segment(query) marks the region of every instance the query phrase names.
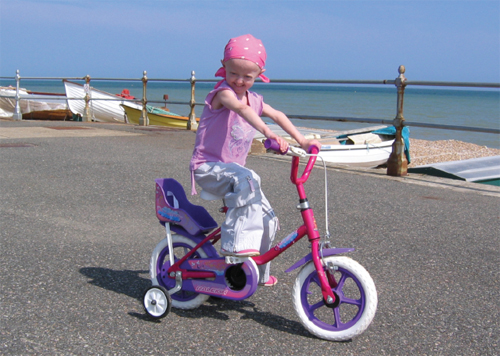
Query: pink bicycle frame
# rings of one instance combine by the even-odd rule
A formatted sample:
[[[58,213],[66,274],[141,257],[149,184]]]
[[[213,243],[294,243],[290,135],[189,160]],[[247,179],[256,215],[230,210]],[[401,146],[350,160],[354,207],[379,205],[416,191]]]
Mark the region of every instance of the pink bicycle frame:
[[[253,258],[257,265],[264,264],[272,260],[291,246],[307,234],[308,238],[311,243],[312,256],[312,260],[317,271],[321,286],[322,293],[324,300],[331,304],[335,303],[336,298],[331,288],[337,286],[333,276],[330,278],[325,274],[319,254],[320,252],[319,243],[320,237],[313,211],[309,206],[305,190],[303,185],[307,181],[316,161],[317,156],[311,156],[300,178],[298,176],[298,169],[300,158],[296,156],[292,157],[291,179],[292,183],[296,185],[301,205],[301,214],[305,225],[300,226],[297,230],[288,236],[273,248],[264,254]],[[317,154],[319,151],[317,147],[313,146],[311,150],[311,154]]]
[[[306,235],[311,243],[312,255],[312,259],[319,276],[323,298],[330,304],[334,303],[336,298],[330,287],[335,287],[336,283],[332,275],[330,278],[325,274],[319,254],[319,244],[320,236],[314,216],[313,210],[309,207],[306,194],[303,185],[307,181],[316,161],[316,156],[311,156],[300,178],[298,176],[299,157],[294,156],[292,159],[291,180],[294,185],[296,185],[300,201],[301,209],[301,213],[304,224],[263,255],[252,257],[258,266],[267,263],[275,258],[295,243]],[[170,278],[174,278],[172,272],[182,271],[182,279],[191,278],[214,278],[213,272],[189,271],[180,268],[180,265],[194,254],[194,252],[206,243],[212,239],[214,244],[220,237],[220,227],[207,236],[201,241],[182,258],[169,268],[168,272]],[[314,154],[318,153],[318,149],[313,146],[311,152]]]

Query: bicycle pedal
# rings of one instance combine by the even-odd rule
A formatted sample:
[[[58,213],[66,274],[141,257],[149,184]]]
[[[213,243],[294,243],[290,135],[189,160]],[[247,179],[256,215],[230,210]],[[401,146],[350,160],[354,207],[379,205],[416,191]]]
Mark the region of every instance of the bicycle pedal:
[[[228,264],[238,264],[243,263],[249,259],[249,257],[245,257],[229,256],[225,256],[225,263]]]

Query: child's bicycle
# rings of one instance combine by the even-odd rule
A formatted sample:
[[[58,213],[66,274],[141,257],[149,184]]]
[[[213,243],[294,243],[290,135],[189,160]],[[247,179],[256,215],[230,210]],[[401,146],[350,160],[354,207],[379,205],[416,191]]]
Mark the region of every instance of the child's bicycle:
[[[368,272],[357,262],[347,257],[337,255],[355,250],[351,248],[331,248],[328,242],[321,242],[313,211],[309,204],[303,185],[307,181],[316,161],[318,149],[314,146],[310,155],[303,150],[291,147],[288,153],[294,156],[292,160],[291,181],[296,185],[299,197],[299,208],[304,223],[265,254],[254,257],[221,257],[213,246],[220,238],[220,228],[204,207],[190,204],[181,185],[173,179],[156,179],[156,207],[157,217],[166,229],[166,237],[156,246],[151,257],[150,270],[152,285],[144,294],[143,302],[146,313],[155,318],[165,317],[171,308],[190,309],[197,308],[211,296],[234,300],[242,300],[252,296],[258,287],[259,273],[257,266],[269,262],[293,245],[304,236],[308,236],[312,252],[295,263],[286,272],[302,267],[296,279],[293,291],[293,304],[301,322],[308,331],[320,338],[337,341],[350,339],[362,333],[371,323],[377,308],[377,294],[374,283]],[[304,173],[298,178],[299,157],[309,157]],[[277,144],[268,140],[265,148],[275,149]],[[325,197],[327,197],[325,165]],[[328,217],[326,227],[328,237]],[[202,190],[201,197],[206,198]]]

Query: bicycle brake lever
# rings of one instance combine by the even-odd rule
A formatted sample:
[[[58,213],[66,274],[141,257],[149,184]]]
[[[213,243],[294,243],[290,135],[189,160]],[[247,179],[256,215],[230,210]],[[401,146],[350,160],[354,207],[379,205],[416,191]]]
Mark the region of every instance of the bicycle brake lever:
[[[302,157],[302,158],[307,156],[307,155],[306,151],[300,148],[295,147],[290,145],[287,154],[290,155],[295,156]]]

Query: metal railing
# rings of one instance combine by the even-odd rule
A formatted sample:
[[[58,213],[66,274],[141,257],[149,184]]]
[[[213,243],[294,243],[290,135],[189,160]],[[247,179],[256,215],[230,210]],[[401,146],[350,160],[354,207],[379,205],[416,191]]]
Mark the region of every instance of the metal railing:
[[[299,80],[275,79],[272,83],[295,84],[341,84],[364,85],[395,85],[397,89],[397,110],[396,117],[392,120],[368,118],[298,115],[286,113],[288,117],[306,120],[370,123],[393,125],[396,130],[395,140],[393,144],[392,151],[387,164],[387,174],[394,176],[403,176],[407,174],[407,161],[404,152],[404,145],[402,137],[402,130],[404,126],[427,128],[500,134],[500,129],[474,127],[415,122],[407,122],[403,115],[404,92],[407,85],[424,86],[485,88],[500,88],[500,83],[449,82],[415,81],[408,81],[404,75],[405,67],[401,65],[398,69],[399,75],[395,80]],[[195,115],[195,106],[205,105],[195,101],[195,90],[196,82],[210,83],[219,81],[215,79],[205,79],[197,80],[193,70],[189,79],[151,79],[147,77],[147,72],[144,70],[142,78],[91,78],[95,81],[141,81],[143,85],[142,100],[142,112],[139,125],[148,126],[147,103],[160,103],[180,105],[186,105],[190,106],[189,120],[187,124],[187,130],[196,130],[198,126]],[[189,82],[191,87],[190,101],[147,101],[147,82]],[[85,102],[85,108],[81,121],[91,121],[91,116],[89,112],[90,102],[94,100],[118,100],[129,101],[122,98],[112,99],[93,99],[90,95],[90,85],[91,77],[88,75],[84,77],[62,78],[22,77],[27,80],[84,80]],[[19,104],[21,98],[19,92],[21,77],[17,69],[15,77],[0,77],[0,79],[15,79],[16,83],[15,108],[13,116],[14,120],[23,120]],[[69,100],[83,100],[79,98],[65,98]]]

